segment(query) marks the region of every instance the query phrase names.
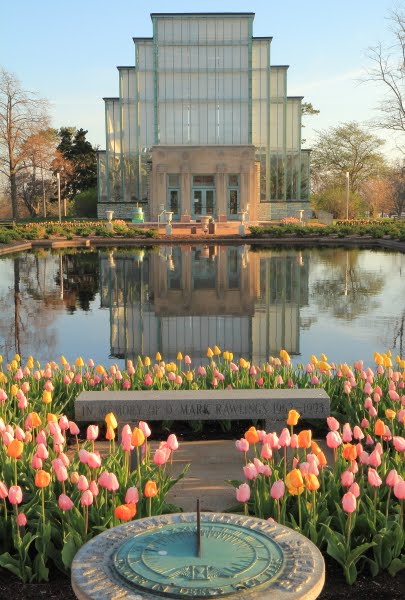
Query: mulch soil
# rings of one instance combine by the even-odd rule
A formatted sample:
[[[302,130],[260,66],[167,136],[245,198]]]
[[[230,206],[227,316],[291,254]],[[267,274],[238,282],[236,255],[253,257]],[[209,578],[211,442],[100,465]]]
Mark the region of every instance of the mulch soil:
[[[363,600],[370,600],[377,597],[383,600],[403,600],[405,596],[405,571],[398,573],[396,577],[392,578],[387,574],[382,574],[373,579],[365,574],[360,574],[354,586],[347,586],[339,566],[327,560],[326,565],[326,582],[323,590],[318,600],[346,600],[350,599]],[[57,600],[75,600],[76,597],[71,587],[69,578],[57,573],[53,574],[49,583],[33,584],[21,584],[13,575],[9,575],[3,571],[0,575],[0,600]]]

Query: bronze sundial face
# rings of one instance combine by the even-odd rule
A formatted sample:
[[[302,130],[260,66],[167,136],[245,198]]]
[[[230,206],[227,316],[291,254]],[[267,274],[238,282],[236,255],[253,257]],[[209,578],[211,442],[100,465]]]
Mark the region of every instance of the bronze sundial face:
[[[233,594],[240,594],[243,598],[243,590],[259,589],[269,583],[283,566],[283,551],[277,543],[259,531],[231,523],[219,522],[201,522],[201,553],[198,552],[196,522],[178,522],[141,531],[120,545],[114,555],[114,566],[118,574],[137,589],[168,597],[190,597],[197,598],[218,597]]]

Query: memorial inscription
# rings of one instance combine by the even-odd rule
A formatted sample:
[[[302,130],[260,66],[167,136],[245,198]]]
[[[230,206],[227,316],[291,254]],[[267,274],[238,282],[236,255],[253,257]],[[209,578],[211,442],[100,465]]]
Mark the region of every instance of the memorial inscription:
[[[330,398],[323,389],[275,389],[261,390],[196,390],[164,391],[82,392],[75,401],[75,419],[79,422],[102,421],[107,413],[114,412],[118,422],[122,423],[143,420],[218,420],[222,419],[235,420],[250,420],[263,419],[268,423],[285,421],[289,410],[296,409],[305,419],[325,419],[330,413]]]

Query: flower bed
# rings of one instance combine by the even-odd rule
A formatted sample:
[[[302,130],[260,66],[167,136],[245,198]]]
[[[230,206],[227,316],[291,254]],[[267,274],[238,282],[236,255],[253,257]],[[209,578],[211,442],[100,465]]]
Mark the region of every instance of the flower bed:
[[[105,426],[109,449],[104,459],[95,451],[94,443],[99,437],[98,424],[87,427],[85,441],[79,443],[77,426],[72,420],[74,398],[84,389],[188,389],[276,387],[294,388],[323,387],[331,397],[332,415],[327,421],[329,429],[324,442],[334,456],[329,461],[309,429],[294,432],[300,418],[296,411],[290,412],[286,428],[279,434],[250,428],[236,446],[245,458],[244,482],[232,482],[237,488],[238,509],[263,518],[273,518],[302,532],[342,566],[347,582],[354,583],[359,567],[367,566],[373,576],[385,569],[394,574],[405,567],[404,514],[405,478],[405,361],[398,356],[393,364],[391,355],[375,353],[376,369],[366,368],[360,360],[352,366],[328,364],[326,357],[312,357],[309,363],[294,368],[286,350],[259,367],[242,358],[235,363],[232,352],[222,352],[216,346],[206,352],[211,364],[192,368],[192,359],[179,353],[175,361],[165,363],[159,353],[154,363],[149,357],[139,358],[135,365],[130,360],[124,372],[114,365],[108,370],[90,360],[86,366],[80,356],[72,365],[62,356],[60,365],[53,361],[43,367],[30,357],[24,366],[17,355],[0,374],[0,566],[13,572],[24,581],[46,580],[51,563],[63,571],[68,570],[76,550],[91,536],[122,521],[172,510],[165,502],[166,493],[176,482],[166,465],[178,445],[174,434],[153,450],[147,442],[150,432],[146,423],[141,422],[133,431],[127,425],[119,442],[115,441],[116,420],[113,414],[106,415]],[[138,453],[137,470],[130,470],[130,452]],[[66,451],[69,438],[73,447]]]

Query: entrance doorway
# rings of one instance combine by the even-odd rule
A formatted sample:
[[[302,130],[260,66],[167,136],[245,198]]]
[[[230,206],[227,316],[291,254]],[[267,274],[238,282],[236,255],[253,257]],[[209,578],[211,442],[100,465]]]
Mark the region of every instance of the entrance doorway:
[[[198,218],[204,216],[214,216],[215,206],[215,189],[199,189],[193,188],[192,193],[193,213],[193,217]]]

